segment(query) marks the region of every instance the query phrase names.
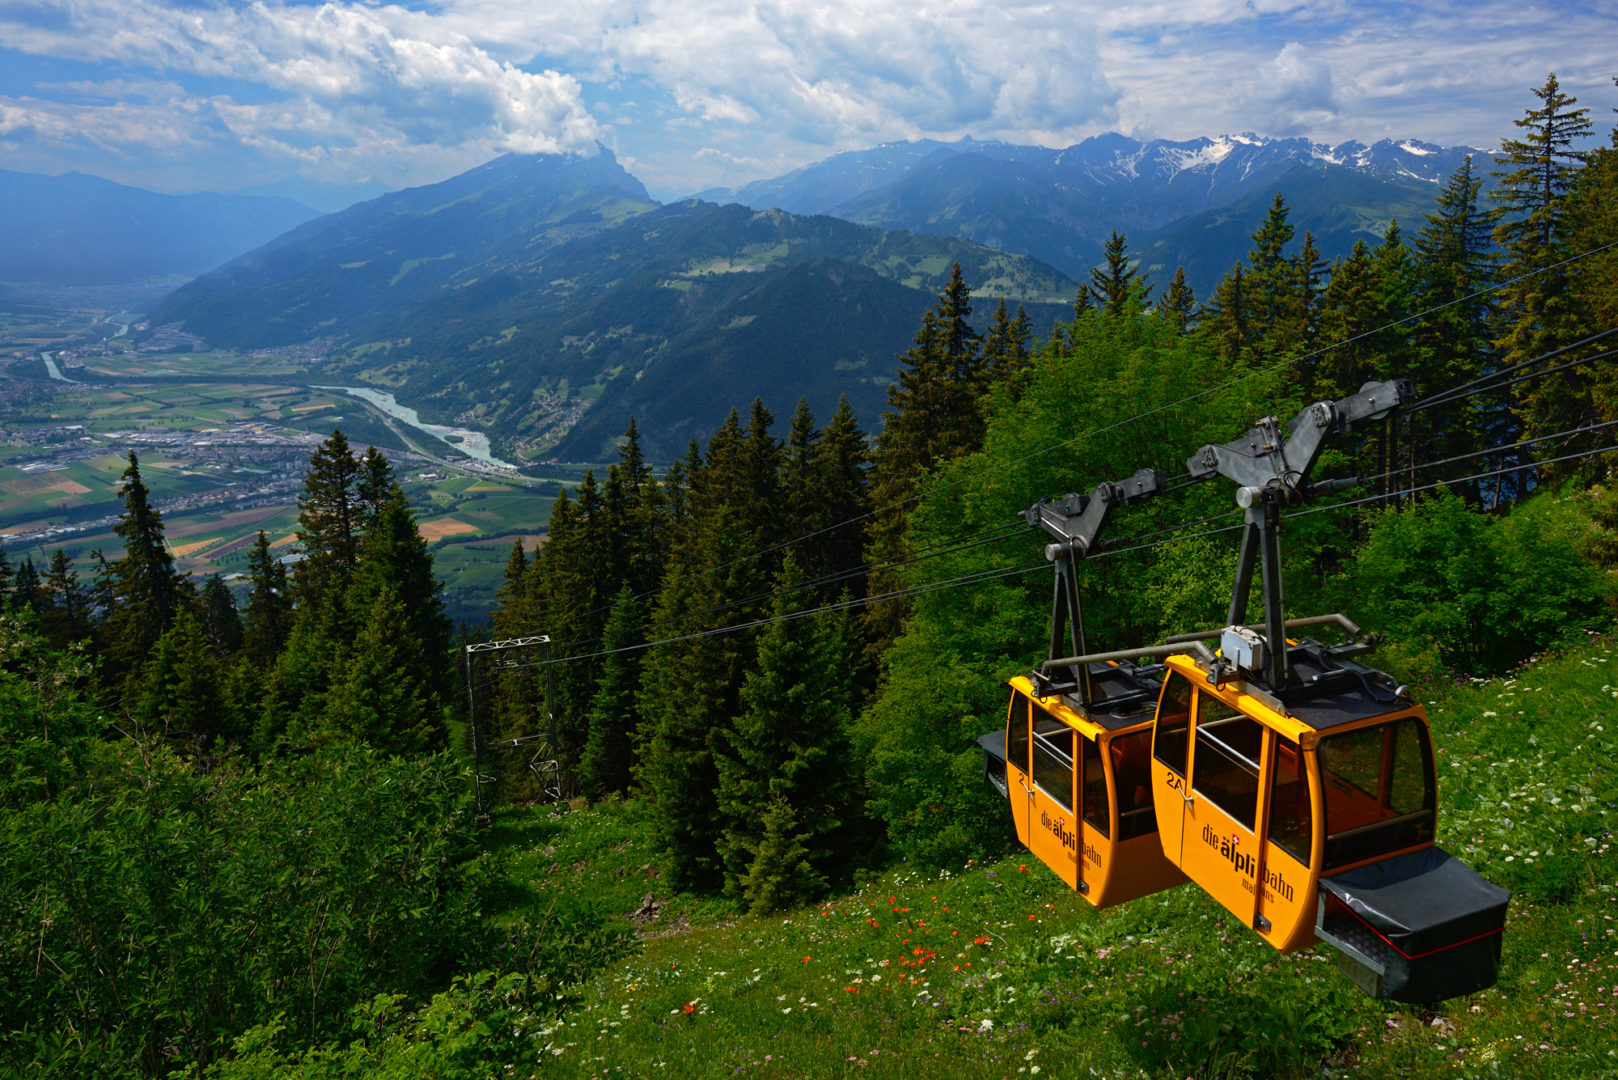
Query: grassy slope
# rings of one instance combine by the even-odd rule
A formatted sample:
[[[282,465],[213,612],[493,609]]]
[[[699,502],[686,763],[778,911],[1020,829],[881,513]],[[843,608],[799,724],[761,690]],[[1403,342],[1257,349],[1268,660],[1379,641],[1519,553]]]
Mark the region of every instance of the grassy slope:
[[[1610,852],[1617,811],[1618,643],[1601,639],[1525,668],[1515,679],[1448,687],[1430,695],[1440,762],[1441,844],[1515,891],[1498,988],[1430,1011],[1389,1006],[1365,998],[1335,971],[1325,947],[1286,957],[1276,954],[1192,886],[1098,914],[1026,855],[941,871],[902,866],[825,905],[770,919],[736,918],[721,901],[669,897],[650,870],[655,860],[635,806],[608,805],[564,817],[515,817],[498,839],[514,859],[513,906],[525,906],[565,889],[621,914],[633,911],[648,890],[666,902],[635,955],[599,975],[561,1019],[539,1030],[534,1051],[546,1076],[1031,1076],[1345,1075],[1582,1077],[1618,1074],[1618,901]]]

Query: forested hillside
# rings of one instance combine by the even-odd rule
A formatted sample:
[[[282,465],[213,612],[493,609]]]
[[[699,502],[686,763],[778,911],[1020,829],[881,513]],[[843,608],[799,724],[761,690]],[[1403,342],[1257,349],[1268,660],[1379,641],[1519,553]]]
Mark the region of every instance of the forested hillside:
[[[1567,656],[1542,682],[1531,662],[1612,627],[1618,522],[1609,473],[1617,446],[1618,139],[1581,151],[1592,120],[1550,77],[1504,150],[1495,198],[1480,198],[1482,160],[1463,163],[1424,216],[1326,265],[1278,194],[1251,225],[1251,252],[1200,302],[1183,279],[1147,283],[1118,232],[1067,317],[1043,338],[1016,305],[981,303],[954,266],[899,361],[879,431],[866,430],[847,401],[782,416],[744,401],[662,475],[648,467],[641,421],[627,419],[611,464],[556,500],[543,546],[511,549],[491,639],[549,636],[545,647],[470,653],[443,615],[431,558],[385,459],[334,432],[309,461],[293,560],[258,538],[244,601],[220,581],[178,576],[137,457],[123,475],[122,544],[82,583],[68,560],[0,566],[0,867],[9,903],[0,941],[0,1063],[24,1075],[291,1077],[649,1073],[905,1074],[923,1052],[965,1075],[1002,1075],[1059,1052],[1107,1072],[1297,1076],[1349,1070],[1587,1076],[1612,1040],[1603,973],[1614,755],[1604,719],[1611,643]],[[1516,890],[1503,987],[1454,1005],[1452,1018],[1367,1002],[1304,953],[1280,959],[1190,887],[1099,917],[1006,852],[1010,823],[973,740],[1005,722],[1005,681],[1045,656],[1051,569],[1019,512],[1035,501],[1154,467],[1177,480],[1174,493],[1118,515],[1114,545],[1079,568],[1091,647],[1133,646],[1222,623],[1235,561],[1231,488],[1183,476],[1195,448],[1388,377],[1412,380],[1415,403],[1328,451],[1317,473],[1344,486],[1286,516],[1287,612],[1347,611],[1386,639],[1377,661],[1433,702],[1441,763],[1440,837]]]

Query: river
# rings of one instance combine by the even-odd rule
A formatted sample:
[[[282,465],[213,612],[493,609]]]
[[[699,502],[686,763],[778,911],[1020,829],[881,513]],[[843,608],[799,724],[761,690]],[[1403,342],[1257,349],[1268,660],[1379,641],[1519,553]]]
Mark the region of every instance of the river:
[[[517,466],[493,456],[488,436],[482,432],[443,425],[422,422],[416,409],[399,405],[391,393],[366,387],[324,386],[312,386],[313,389],[341,391],[362,399],[380,409],[392,417],[439,439],[475,460],[497,468],[515,470]]]

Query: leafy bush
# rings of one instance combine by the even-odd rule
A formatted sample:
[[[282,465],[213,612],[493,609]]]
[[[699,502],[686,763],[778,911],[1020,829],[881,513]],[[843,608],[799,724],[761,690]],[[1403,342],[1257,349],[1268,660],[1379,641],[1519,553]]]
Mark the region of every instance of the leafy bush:
[[[1497,674],[1548,646],[1602,623],[1611,586],[1585,554],[1593,535],[1581,498],[1548,493],[1535,496],[1499,519],[1474,511],[1456,496],[1444,493],[1406,509],[1382,513],[1373,523],[1367,540],[1343,576],[1342,586],[1363,624],[1391,638],[1387,662],[1407,676],[1430,677],[1446,670]]]
[[[474,859],[464,779],[445,757],[406,762],[363,749],[205,778],[164,748],[122,745],[115,760],[122,775],[97,797],[34,804],[0,818],[0,894],[8,898],[0,933],[0,1062],[21,1070],[43,1069],[69,1050],[83,1058],[70,1070],[83,1073],[97,1053],[109,1073],[125,1072],[132,1061],[148,1076],[185,1062],[207,1062],[237,1033],[280,1013],[296,1038],[312,1041],[327,1035],[352,1002],[380,991],[418,993],[445,980],[488,941],[478,911],[479,887],[488,870]]]

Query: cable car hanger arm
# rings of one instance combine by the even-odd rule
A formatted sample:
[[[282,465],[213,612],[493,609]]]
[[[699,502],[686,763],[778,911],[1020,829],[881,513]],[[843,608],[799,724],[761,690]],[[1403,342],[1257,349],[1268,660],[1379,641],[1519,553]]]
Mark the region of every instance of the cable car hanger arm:
[[[1279,534],[1280,508],[1299,506],[1312,491],[1308,478],[1328,436],[1352,431],[1365,423],[1382,420],[1415,397],[1412,385],[1406,379],[1366,383],[1358,393],[1333,402],[1319,402],[1304,409],[1288,424],[1283,436],[1277,417],[1265,417],[1242,437],[1223,445],[1208,444],[1187,460],[1187,468],[1195,480],[1221,475],[1238,484],[1237,504],[1245,510],[1245,522],[1222,647],[1222,663],[1261,675],[1273,690],[1281,688],[1290,677],[1283,613]],[[1254,568],[1260,568],[1265,632],[1261,635],[1244,627]],[[1345,481],[1329,482],[1312,487],[1322,490],[1343,485]],[[1220,682],[1218,664],[1209,679]]]
[[[1163,491],[1166,483],[1156,469],[1142,468],[1123,481],[1101,481],[1088,496],[1072,492],[1059,499],[1044,498],[1021,514],[1028,525],[1042,529],[1055,541],[1044,548],[1045,557],[1053,563],[1055,576],[1047,662],[1031,674],[1041,697],[1062,692],[1076,692],[1087,707],[1095,700],[1095,691],[1088,665],[1073,667],[1071,678],[1059,681],[1053,677],[1051,662],[1064,652],[1082,652],[1086,650],[1081,607],[1072,566],[1092,551],[1103,525],[1113,510]]]

